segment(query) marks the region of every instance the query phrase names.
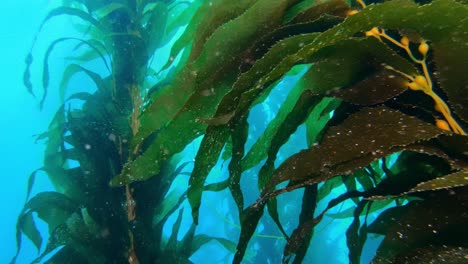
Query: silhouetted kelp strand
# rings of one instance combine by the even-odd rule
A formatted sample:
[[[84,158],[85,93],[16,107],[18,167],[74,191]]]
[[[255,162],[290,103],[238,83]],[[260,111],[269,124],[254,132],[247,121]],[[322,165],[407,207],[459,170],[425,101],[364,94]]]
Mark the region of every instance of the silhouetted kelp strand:
[[[364,198],[370,200],[383,200],[392,199],[411,194],[416,193],[428,191],[444,190],[443,189],[447,190],[468,185],[468,170],[463,170],[450,174],[427,181],[421,182],[413,188],[406,192],[397,195],[385,196],[378,195]]]
[[[31,79],[30,67],[33,61],[33,57],[31,53],[29,53],[26,58],[25,60],[26,66],[26,68],[23,75],[23,82],[26,87],[28,92],[34,97],[36,97],[36,96],[33,90]]]
[[[104,28],[99,21],[94,18],[90,14],[79,9],[65,6],[61,6],[50,11],[47,15],[42,21],[40,25],[38,30],[35,35],[30,49],[28,54],[25,60],[26,65],[26,69],[23,76],[23,81],[29,93],[35,97],[35,93],[33,91],[33,86],[31,81],[30,68],[33,61],[32,50],[35,46],[38,39],[39,35],[43,28],[51,18],[64,15],[81,18],[84,22],[85,20],[102,32],[104,32]],[[47,93],[47,89],[49,78],[47,59],[44,61],[43,80],[43,95],[40,104],[40,109],[42,109]],[[46,59],[53,48],[53,46],[59,42],[70,39],[76,39],[86,43],[86,41],[81,39],[75,38],[62,38],[56,40],[51,44],[46,52]]]

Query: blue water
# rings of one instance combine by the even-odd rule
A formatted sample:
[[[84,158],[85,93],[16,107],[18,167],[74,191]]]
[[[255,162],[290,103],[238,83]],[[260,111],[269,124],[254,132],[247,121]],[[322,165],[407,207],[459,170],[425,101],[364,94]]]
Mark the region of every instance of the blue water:
[[[43,110],[39,112],[39,99],[28,94],[22,82],[25,65],[24,60],[30,48],[41,20],[56,3],[50,0],[3,0],[0,21],[0,67],[2,91],[0,106],[0,167],[2,186],[2,203],[0,225],[0,263],[8,263],[16,251],[16,219],[25,202],[27,180],[30,173],[41,166],[45,144],[35,142],[35,136],[46,130],[60,102],[57,93],[50,93]],[[206,220],[198,226],[197,233],[208,233],[213,236],[226,238],[236,241],[240,231],[236,206],[228,191],[213,193],[204,193],[200,215]],[[345,238],[345,231],[351,220],[333,221],[326,218],[318,227],[311,244],[314,249],[309,251],[304,263],[347,263],[347,252]],[[65,19],[62,23],[49,23],[42,33],[34,50],[36,64],[32,68],[33,83],[39,84],[41,67],[37,63],[47,46],[48,41],[71,31]],[[274,246],[284,247],[285,241],[266,213],[256,231],[264,235],[254,236],[245,257],[245,261],[253,260],[256,244],[261,240],[267,239]],[[278,109],[280,98],[294,83],[294,78],[283,80],[278,88],[273,91],[266,103],[258,105],[253,111],[254,116],[249,117],[249,123],[266,117],[256,117],[255,114],[267,113],[271,118]],[[228,254],[217,242],[211,242],[204,246],[189,259],[195,263],[202,263],[209,256],[213,263],[222,263],[232,261],[232,254]],[[304,130],[299,129],[286,146],[296,146],[280,151],[283,159],[306,146]],[[288,201],[301,199],[302,189],[280,196],[278,203],[296,216],[300,211],[300,204],[288,203]],[[65,49],[56,51],[50,64],[51,83],[58,81],[66,53]],[[37,252],[30,241],[24,238],[21,253],[17,263],[28,263],[37,256]],[[222,181],[221,175],[226,175],[228,161],[220,160],[209,176],[208,182]],[[53,189],[46,176],[39,173],[32,194]],[[186,160],[192,160],[200,142],[200,138],[185,148]],[[284,219],[286,231],[290,233],[297,226],[297,218]],[[182,189],[187,187],[186,176],[175,181],[173,189]],[[258,196],[258,190],[254,190],[246,195],[246,204],[253,202]],[[243,187],[256,186],[254,177],[243,177]],[[178,235],[182,236],[189,226],[191,215],[186,213],[184,219],[185,228]],[[173,215],[166,224],[166,229],[169,233],[177,215]],[[47,229],[44,225],[39,223],[40,230],[46,238]],[[371,244],[366,252],[374,252],[376,244]],[[244,173],[253,175],[258,166]],[[280,257],[282,252],[270,252]],[[363,259],[368,260],[371,256],[364,255]],[[253,145],[252,137],[247,145]],[[216,255],[212,252],[224,252]],[[261,130],[265,128],[255,128]]]
[[[38,100],[29,95],[22,83],[23,73],[25,66],[24,59],[30,47],[40,22],[54,3],[48,0],[3,0],[0,19],[0,71],[2,90],[0,106],[0,166],[2,186],[2,201],[0,225],[0,263],[8,263],[16,251],[15,232],[16,219],[25,202],[26,188],[27,179],[30,173],[41,166],[44,148],[44,144],[36,144],[34,135],[38,134],[46,130],[58,101],[52,98],[45,109],[41,113],[38,109]],[[17,263],[24,263],[31,260],[37,253],[31,243],[25,239],[21,255]],[[52,188],[46,177],[38,177],[33,193],[48,190]],[[50,36],[61,33],[62,29],[56,25],[49,28]],[[37,77],[37,68],[32,74]],[[41,232],[47,231],[42,225]],[[39,50],[44,46],[38,46]]]

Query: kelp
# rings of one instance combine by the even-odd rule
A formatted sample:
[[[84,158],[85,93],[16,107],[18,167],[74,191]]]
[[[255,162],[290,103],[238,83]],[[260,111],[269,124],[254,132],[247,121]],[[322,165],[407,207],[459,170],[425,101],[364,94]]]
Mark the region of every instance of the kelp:
[[[449,247],[464,240],[463,237],[466,233],[463,227],[466,223],[466,217],[460,215],[466,207],[466,201],[462,201],[443,193],[434,193],[434,197],[429,197],[422,201],[416,201],[404,206],[390,209],[381,214],[372,225],[369,226],[369,232],[378,233],[387,235],[378,250],[375,262],[380,263],[397,258],[401,258],[413,250],[428,248],[431,244],[435,247],[445,245]],[[441,214],[445,220],[441,221],[437,220]],[[455,202],[460,206],[449,206]],[[397,218],[399,223],[394,223]],[[418,218],[417,222],[414,218]],[[406,242],[401,243],[402,240]]]
[[[76,27],[84,34],[79,38],[60,38],[51,42],[42,65],[44,90],[41,106],[50,87],[48,60],[56,44],[70,40],[80,41],[74,49],[82,51],[65,68],[58,91],[64,99],[70,79],[77,73],[84,73],[96,87],[96,91],[72,94],[58,110],[47,131],[37,138],[47,140],[43,167],[30,174],[26,203],[17,221],[17,245],[19,251],[23,233],[40,249],[44,240],[36,226],[36,213],[49,227],[49,243],[36,260],[40,260],[59,247],[64,246],[50,258],[49,263],[123,262],[136,263],[170,262],[189,263],[191,256],[212,240],[218,242],[233,259],[233,264],[245,261],[250,242],[257,237],[285,239],[285,244],[271,244],[255,239],[256,249],[270,263],[281,259],[265,255],[269,252],[282,252],[283,263],[306,261],[317,226],[324,217],[353,219],[345,233],[350,263],[360,263],[363,249],[373,233],[385,236],[373,261],[379,263],[431,258],[434,251],[457,260],[466,248],[466,202],[467,168],[466,111],[466,53],[464,49],[468,11],[465,2],[441,0],[420,4],[407,0],[395,0],[367,5],[358,0],[359,7],[336,0],[321,2],[305,0],[193,1],[81,1],[64,1],[64,5],[50,12],[39,27],[39,32],[58,15],[79,16],[87,26]],[[199,233],[197,228],[208,219],[200,212],[205,191],[230,193],[240,226],[240,235],[228,238]],[[258,124],[247,121],[255,106],[272,105],[273,92],[291,75],[298,80],[286,93],[273,117],[266,121],[261,135],[256,135],[251,149],[245,149]],[[298,210],[293,214],[278,205],[277,196],[304,188]],[[39,171],[50,178],[56,190],[29,197]],[[285,155],[282,151],[299,131],[305,131],[305,148]],[[208,176],[220,161],[229,163],[223,180],[207,184]],[[184,30],[171,47],[169,62],[154,56],[160,48],[170,42],[183,25]],[[103,76],[82,65],[99,57],[110,76]],[[33,58],[31,51],[27,56],[24,83],[30,93],[35,94],[30,74]],[[252,177],[256,182],[249,182],[260,194],[255,203],[247,204],[249,194],[241,182]],[[257,236],[255,231],[266,223],[275,223],[279,236]],[[191,213],[192,220],[186,233],[181,235],[184,216]],[[194,150],[193,168],[183,157],[188,147]],[[172,67],[163,79],[152,67],[154,59],[163,71]],[[297,226],[285,228],[284,217],[297,218]],[[180,177],[188,177],[188,187],[174,186]],[[162,231],[171,217],[176,220],[168,234]],[[350,200],[349,207],[340,212],[329,211]],[[317,212],[318,205],[325,202],[326,206]],[[81,107],[69,107],[78,101]],[[200,147],[193,147],[198,138]],[[187,201],[191,211],[184,209]]]
[[[292,156],[281,165],[272,177],[274,180],[269,183],[270,188],[279,183],[286,180],[301,181],[306,181],[317,175],[321,182],[328,175],[334,175],[346,173],[362,166],[361,160],[370,157],[374,160],[388,155],[398,149],[420,140],[427,140],[436,137],[443,132],[435,126],[421,122],[415,118],[409,117],[387,108],[364,108],[360,111],[352,115],[340,125],[329,129],[324,136],[319,145]],[[370,124],[369,120],[374,120]]]

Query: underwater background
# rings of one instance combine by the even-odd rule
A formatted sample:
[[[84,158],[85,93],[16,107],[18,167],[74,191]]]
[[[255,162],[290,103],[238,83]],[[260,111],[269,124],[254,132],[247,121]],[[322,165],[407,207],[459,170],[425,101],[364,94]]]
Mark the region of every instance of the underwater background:
[[[3,195],[0,263],[372,263],[428,263],[432,258],[457,264],[467,259],[468,205],[467,187],[466,88],[468,10],[465,2],[450,0],[423,1],[395,0],[386,2],[285,0],[198,0],[190,1],[168,0],[64,0],[6,0],[2,3],[0,65],[3,84],[1,108],[0,168],[3,173]]]

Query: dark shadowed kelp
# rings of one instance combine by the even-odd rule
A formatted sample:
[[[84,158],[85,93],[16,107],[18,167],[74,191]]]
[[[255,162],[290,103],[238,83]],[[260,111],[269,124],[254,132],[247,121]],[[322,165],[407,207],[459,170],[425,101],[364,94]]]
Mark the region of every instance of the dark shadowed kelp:
[[[353,219],[345,234],[350,263],[360,263],[364,247],[371,234],[385,235],[373,261],[380,263],[431,259],[435,252],[456,263],[467,247],[467,142],[466,137],[467,69],[468,9],[464,1],[442,0],[421,3],[405,0],[370,3],[336,0],[322,2],[309,0],[127,1],[63,1],[63,6],[51,11],[40,26],[39,32],[58,15],[78,17],[81,37],[63,37],[51,42],[42,63],[42,107],[49,92],[58,92],[64,101],[47,130],[37,138],[46,141],[43,167],[31,173],[25,205],[17,221],[18,253],[24,233],[40,251],[44,241],[36,226],[36,215],[48,225],[50,238],[36,262],[48,257],[47,263],[191,263],[190,257],[204,245],[214,241],[223,247],[235,263],[252,260],[247,250],[267,215],[280,235],[268,237],[284,241],[275,245],[275,252],[283,252],[283,262],[302,263],[313,246],[310,242],[324,217]],[[200,213],[207,192],[228,192],[236,206],[230,209],[240,225],[223,220],[241,231],[235,240],[198,232],[199,225],[209,219]],[[286,94],[275,115],[249,150],[245,145],[256,125],[247,121],[256,105],[265,104],[278,85],[292,75],[299,79]],[[70,57],[59,84],[50,84],[49,60],[56,46],[72,43],[80,54]],[[83,72],[96,86],[96,91],[68,95],[67,89],[72,77]],[[280,151],[300,128],[305,128],[306,148],[285,158]],[[283,193],[303,189],[298,213],[293,215],[278,204]],[[38,171],[46,172],[57,191],[29,196]],[[248,204],[248,192],[240,182],[257,168],[255,188],[260,195],[254,203]],[[30,94],[39,94],[31,79],[33,56],[32,51],[27,55],[24,83]],[[208,182],[209,175],[220,160],[229,162],[224,180]],[[264,262],[277,262],[269,242],[257,242],[256,247]],[[181,153],[202,136],[194,162],[184,160]],[[180,28],[186,26],[174,43],[167,62],[156,56],[162,47],[172,42]],[[98,60],[104,73],[93,72],[84,63]],[[183,188],[171,188],[185,174],[189,185]],[[168,237],[164,235],[164,226],[172,216],[175,220]],[[192,220],[187,230],[182,233],[184,214],[191,214]],[[330,212],[348,200],[354,205],[341,212]],[[297,226],[286,229],[284,219],[297,217]],[[162,68],[157,73],[152,67],[153,60],[157,60]],[[304,69],[303,74],[297,75],[297,68]],[[320,201],[327,206],[318,210]],[[81,107],[69,107],[78,101]],[[57,253],[47,256],[60,247]]]

